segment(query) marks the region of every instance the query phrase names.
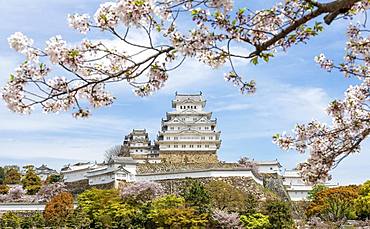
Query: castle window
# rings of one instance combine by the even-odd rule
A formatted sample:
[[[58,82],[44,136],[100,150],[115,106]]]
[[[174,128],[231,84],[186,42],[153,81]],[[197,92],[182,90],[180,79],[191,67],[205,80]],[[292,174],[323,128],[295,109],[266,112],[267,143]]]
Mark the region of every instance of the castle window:
[[[170,127],[170,130],[174,130],[174,127]]]
[[[190,145],[190,148],[194,148],[194,145]]]
[[[194,109],[197,109],[196,105],[195,107],[194,105]]]
[[[205,139],[204,135],[202,138],[201,136],[201,140],[205,140]]]
[[[205,145],[205,148],[209,148],[209,145]]]
[[[174,145],[174,148],[178,148],[178,145]]]
[[[174,137],[174,140],[178,140],[178,137]]]
[[[168,136],[165,138],[168,140],[170,140],[170,137]]]
[[[209,137],[210,140],[214,140],[213,139],[212,135],[211,137]]]
[[[182,145],[182,148],[186,148],[186,145]]]
[[[201,148],[201,145],[197,145],[197,148]]]
[[[209,127],[205,127],[206,130],[209,130]]]

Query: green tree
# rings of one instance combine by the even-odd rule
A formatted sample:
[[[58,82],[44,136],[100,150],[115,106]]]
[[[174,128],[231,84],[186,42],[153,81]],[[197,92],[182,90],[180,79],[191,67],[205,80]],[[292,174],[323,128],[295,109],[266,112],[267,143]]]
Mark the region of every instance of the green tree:
[[[50,226],[65,226],[67,222],[67,220],[73,212],[74,207],[73,202],[73,195],[67,192],[63,192],[55,196],[46,204],[44,212],[44,217],[49,227]]]
[[[166,196],[156,199],[152,203],[152,208],[147,217],[153,220],[157,227],[174,228],[188,228],[205,226],[208,222],[208,214],[204,213],[199,215],[194,208],[188,207],[186,205],[184,197],[178,197],[174,195],[166,195]]]
[[[46,182],[48,184],[50,184],[58,182],[62,182],[63,180],[63,175],[61,174],[51,174],[47,177]]]
[[[5,175],[5,171],[3,167],[0,167],[0,184],[4,184]]]
[[[0,224],[2,229],[7,227],[10,228],[19,228],[21,223],[21,219],[16,213],[9,211],[7,212],[6,212],[2,215]]]
[[[13,168],[8,168],[10,169],[6,170],[5,174],[4,183],[7,184],[19,184],[21,180],[21,175],[17,169]]]
[[[7,194],[8,193],[10,188],[9,187],[9,186],[3,184],[1,185],[0,186],[0,194]]]
[[[42,228],[46,227],[45,226],[45,221],[43,216],[40,212],[36,212],[31,215],[23,217],[21,223],[21,228],[24,229]]]
[[[209,194],[205,188],[203,184],[196,180],[189,180],[186,185],[181,194],[182,198],[183,196],[186,202],[190,207],[194,207],[199,213],[204,213],[209,212],[210,202],[210,198]]]
[[[268,216],[270,224],[269,228],[274,229],[284,229],[293,228],[293,224],[294,224],[292,217],[291,209],[289,204],[285,202],[281,201],[273,201],[266,204],[266,212]]]
[[[308,200],[312,200],[311,201],[315,199],[317,195],[317,193],[318,193],[324,190],[328,189],[328,187],[323,184],[317,184],[313,186],[312,191],[311,189],[308,193]]]
[[[37,175],[33,167],[34,166],[28,166],[26,172],[25,176],[22,179],[22,181],[23,189],[27,191],[27,194],[32,195],[36,194],[40,189],[41,187],[42,186],[40,177]]]
[[[247,229],[263,229],[270,228],[271,226],[269,221],[269,217],[260,213],[256,213],[248,215],[243,215],[240,217],[240,221],[241,221],[244,228]]]
[[[119,203],[121,202],[121,198],[120,198],[118,190],[113,189],[109,190],[90,189],[82,193],[78,196],[78,207],[82,212],[83,215],[87,216],[90,220],[90,228],[94,228],[100,225],[100,226],[108,224],[111,225],[113,219],[112,219],[110,215],[104,215],[106,208],[112,204]]]
[[[242,212],[245,210],[246,206],[247,194],[244,192],[223,181],[217,180],[209,182],[205,187],[211,198],[211,204],[213,208],[217,208],[221,210],[224,210],[238,212]]]
[[[354,202],[356,213],[357,217],[361,219],[369,219],[370,217],[370,180],[368,180],[360,187],[359,192],[359,196]]]

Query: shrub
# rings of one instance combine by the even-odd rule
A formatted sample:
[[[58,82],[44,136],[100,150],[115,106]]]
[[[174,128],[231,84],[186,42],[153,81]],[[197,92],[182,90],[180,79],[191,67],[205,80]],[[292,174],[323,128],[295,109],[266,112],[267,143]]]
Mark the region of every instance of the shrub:
[[[354,205],[356,212],[357,216],[361,219],[369,219],[370,217],[370,180],[369,180],[362,185],[359,190],[359,197],[354,201]]]
[[[246,215],[242,215],[240,218],[240,220],[242,224],[245,229],[261,229],[270,228],[271,226],[269,221],[269,217],[260,213],[253,213],[255,214]]]
[[[177,197],[174,195],[167,195],[157,199],[152,202],[152,207],[148,215],[148,219],[149,217],[155,223],[157,227],[174,228],[184,228],[182,227],[191,228],[205,226],[208,222],[207,218],[208,214],[197,214],[194,208],[188,207],[185,206],[185,199],[182,197]]]
[[[1,227],[3,228],[7,227],[14,228],[19,228],[21,223],[21,219],[16,213],[9,211],[3,214],[1,218]]]
[[[8,194],[9,190],[10,190],[9,186],[5,185],[0,185],[0,194]]]
[[[18,170],[14,168],[11,168],[6,171],[4,180],[4,184],[20,184],[21,179],[21,175],[18,171]]]
[[[46,204],[44,212],[44,217],[48,225],[55,226],[63,226],[67,223],[67,219],[73,212],[73,195],[67,192],[62,192],[54,197]]]
[[[283,229],[293,228],[293,224],[294,224],[292,217],[291,209],[289,204],[285,202],[281,201],[273,201],[266,204],[266,213],[268,216],[270,224],[269,228],[274,229],[280,229],[285,228]]]
[[[354,219],[355,217],[354,201],[358,196],[358,186],[344,186],[333,188],[328,189],[318,192],[315,199],[311,202],[308,208],[306,213],[308,217],[317,216],[326,221],[339,221],[345,219]]]
[[[181,195],[185,200],[188,205],[195,208],[199,213],[205,213],[209,211],[210,203],[210,198],[209,194],[205,188],[199,181],[195,180],[189,180],[187,183],[186,187],[182,190]]]
[[[25,175],[22,180],[22,184],[24,189],[26,190],[28,195],[33,195],[37,193],[41,187],[42,186],[40,177],[36,174],[36,173],[32,166],[28,167]]]
[[[206,185],[206,189],[209,194],[211,198],[211,204],[213,208],[223,210],[231,211],[236,212],[240,212],[244,211],[246,206],[247,194],[244,192],[223,181],[216,180],[210,182]]]

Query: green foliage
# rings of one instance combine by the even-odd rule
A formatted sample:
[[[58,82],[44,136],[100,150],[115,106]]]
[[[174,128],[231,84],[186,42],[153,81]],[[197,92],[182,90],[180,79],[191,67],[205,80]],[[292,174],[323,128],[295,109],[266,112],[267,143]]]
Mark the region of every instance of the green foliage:
[[[317,193],[318,193],[324,190],[328,189],[327,186],[326,186],[322,184],[316,184],[308,193],[308,200],[312,200],[311,201],[315,199],[317,195]]]
[[[3,185],[0,185],[0,194],[7,194],[8,193],[10,188],[8,187],[10,186],[5,185],[1,184]]]
[[[58,182],[62,182],[63,180],[63,175],[59,174],[52,174],[48,176],[46,180],[46,183],[49,184],[55,183]]]
[[[261,229],[270,228],[271,226],[269,221],[269,217],[260,213],[253,213],[255,214],[246,215],[242,215],[240,218],[240,222],[241,220],[242,224],[245,229]]]
[[[37,193],[40,190],[41,186],[42,186],[40,177],[37,175],[33,167],[29,166],[27,169],[25,176],[23,177],[21,182],[22,182],[23,189],[26,190],[28,195],[33,195]]]
[[[292,217],[291,209],[289,204],[285,202],[281,201],[273,201],[266,204],[266,213],[268,216],[270,224],[269,228],[274,229],[284,229],[293,228],[294,223]]]
[[[3,167],[0,167],[0,184],[4,184],[5,175],[5,171]]]
[[[354,202],[355,210],[358,217],[358,218],[362,219],[366,219],[370,218],[370,180],[368,180],[361,186],[359,192],[359,196]]]
[[[176,228],[204,226],[208,223],[208,214],[205,213],[201,214],[196,213],[195,209],[190,207],[186,207],[185,203],[185,199],[182,197],[178,197],[174,195],[167,195],[157,199],[152,202],[152,207],[148,215],[148,219],[149,217],[155,223],[157,227],[163,227]]]
[[[20,184],[21,176],[21,175],[18,171],[18,170],[14,168],[12,168],[8,169],[5,173],[4,184]]]
[[[211,198],[211,203],[212,207],[217,209],[230,211],[237,212],[242,212],[246,210],[246,202],[248,198],[247,194],[244,192],[223,181],[218,180],[209,182],[206,186],[206,190],[207,190]]]
[[[2,229],[7,227],[12,228],[19,228],[21,223],[21,219],[16,213],[9,211],[7,212],[6,212],[2,215],[0,223]]]
[[[44,228],[45,226],[45,221],[42,214],[39,212],[35,212],[35,213],[29,216],[27,216],[23,218],[22,219],[20,227],[23,229],[40,228]]]
[[[189,180],[186,186],[183,190],[181,194],[181,195],[185,200],[188,205],[195,208],[199,213],[205,213],[209,212],[210,202],[210,198],[209,194],[205,188],[203,184],[196,180]]]
[[[109,208],[121,211],[123,209],[117,209],[117,204],[121,203],[121,199],[119,195],[118,190],[113,189],[111,190],[107,190],[91,189],[81,193],[78,197],[78,207],[82,214],[86,216],[90,221],[90,227],[93,228],[100,226],[111,226],[112,222],[111,215],[122,214],[124,213],[110,213],[110,215],[106,215],[107,211],[107,208]]]

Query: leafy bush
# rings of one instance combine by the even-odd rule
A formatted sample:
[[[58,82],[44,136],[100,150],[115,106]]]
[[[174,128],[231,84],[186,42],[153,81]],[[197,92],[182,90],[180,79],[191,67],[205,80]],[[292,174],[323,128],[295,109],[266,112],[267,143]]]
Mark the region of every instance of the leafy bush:
[[[360,187],[359,192],[359,196],[354,202],[356,212],[357,216],[361,219],[369,219],[370,217],[370,180],[368,181],[367,181]]]
[[[8,194],[9,190],[10,190],[9,186],[5,185],[0,185],[0,194]]]
[[[242,224],[245,229],[261,229],[270,228],[271,226],[269,221],[269,217],[260,213],[253,213],[255,214],[246,215],[242,215],[240,218],[240,220]]]
[[[293,224],[294,224],[292,217],[291,209],[289,204],[285,202],[281,201],[273,201],[266,204],[266,213],[268,216],[270,224],[269,228],[274,229],[280,229],[285,228],[283,229],[293,228]]]
[[[182,190],[181,195],[185,200],[188,205],[195,208],[199,213],[204,213],[209,212],[210,202],[210,198],[209,194],[205,188],[203,184],[196,180],[188,180],[186,187]]]
[[[33,195],[37,193],[40,189],[42,184],[41,185],[41,180],[39,176],[38,176],[32,166],[28,167],[26,173],[21,182],[22,182],[23,188],[24,189],[26,190],[28,195]]]
[[[20,184],[21,179],[21,175],[18,170],[14,168],[11,168],[7,170],[5,174],[4,180],[4,184]]]
[[[230,211],[237,212],[241,212],[245,210],[246,206],[247,195],[246,193],[223,181],[217,180],[209,182],[206,186],[206,188],[211,198],[211,204],[213,208],[217,209]]]
[[[208,223],[208,214],[197,214],[195,209],[190,207],[186,207],[185,203],[185,199],[182,197],[178,197],[174,195],[166,195],[166,196],[156,199],[152,203],[152,207],[149,212],[148,217],[155,223],[157,227],[182,228],[184,227],[189,228],[204,226]]]
[[[6,212],[2,215],[0,223],[2,229],[3,228],[9,227],[12,228],[19,228],[21,223],[21,218],[14,212],[9,211],[7,212]]]
[[[44,212],[44,217],[48,224],[48,225],[57,226],[64,226],[66,223],[68,218],[73,212],[74,207],[73,204],[73,195],[67,192],[62,192],[54,197],[46,204]]]
[[[345,219],[352,219],[356,218],[354,206],[354,201],[358,196],[358,186],[343,186],[334,188],[326,189],[317,193],[316,197],[310,204],[308,208],[306,213],[308,217],[317,216],[324,220],[329,221],[339,221]]]

